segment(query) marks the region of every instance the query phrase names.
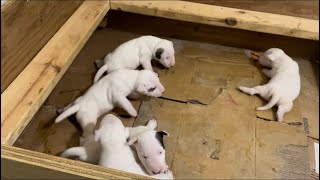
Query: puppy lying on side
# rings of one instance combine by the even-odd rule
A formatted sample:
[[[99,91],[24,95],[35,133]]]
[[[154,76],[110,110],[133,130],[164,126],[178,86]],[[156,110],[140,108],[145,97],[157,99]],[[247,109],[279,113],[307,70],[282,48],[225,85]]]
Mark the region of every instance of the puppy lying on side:
[[[258,94],[264,99],[269,101],[266,105],[262,107],[258,107],[257,110],[266,110],[271,108],[275,105],[278,105],[277,116],[278,121],[283,121],[283,117],[285,113],[289,112],[292,108],[293,102],[298,96],[300,92],[300,80],[299,69],[298,64],[287,55],[281,49],[275,48],[271,48],[264,53],[258,60],[260,64],[271,69],[263,69],[262,72],[271,79],[267,84],[261,86],[257,86],[252,88],[244,87],[240,86],[239,89],[243,92],[251,95]]]
[[[128,95],[133,92],[137,92],[145,95],[157,97],[161,96],[165,89],[154,72],[147,70],[137,71],[139,70],[130,70],[125,69],[121,70],[118,70],[101,79],[100,81],[92,85],[83,96],[81,96],[72,103],[66,107],[62,109],[63,113],[58,116],[55,121],[56,123],[60,122],[72,114],[76,113],[76,117],[83,130],[83,136],[84,138],[89,135],[94,133],[95,126],[97,121],[97,118],[103,114],[111,110],[116,106],[120,107],[127,111],[132,117],[136,117],[137,113],[131,103],[127,98]]]
[[[151,60],[154,59],[158,60],[161,64],[167,68],[174,66],[175,62],[173,43],[167,40],[152,36],[143,36],[131,40],[122,44],[118,47],[111,53],[108,54],[104,59],[104,65],[100,68],[96,74],[94,79],[94,83],[98,81],[103,74],[105,72],[109,73],[115,70],[122,69],[136,69],[140,64],[144,69],[153,71],[151,64]]]
[[[130,147],[127,143],[127,139],[129,136],[129,129],[124,127],[120,119],[111,114],[109,114],[103,118],[102,122],[101,122],[99,130],[95,132],[96,139],[100,144],[101,152],[100,159],[98,164],[105,167],[121,170],[142,175],[148,176],[144,171],[141,166],[137,163],[135,159],[134,154]],[[167,170],[166,172],[151,176],[151,177],[162,179],[173,179],[172,172]]]

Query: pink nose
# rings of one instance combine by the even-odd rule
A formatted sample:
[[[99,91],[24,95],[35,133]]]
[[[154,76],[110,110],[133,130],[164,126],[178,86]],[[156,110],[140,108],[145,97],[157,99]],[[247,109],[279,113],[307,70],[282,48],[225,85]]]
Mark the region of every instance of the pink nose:
[[[166,169],[166,166],[162,166],[157,168],[156,168],[153,170],[152,171],[153,174],[157,174],[164,173]]]

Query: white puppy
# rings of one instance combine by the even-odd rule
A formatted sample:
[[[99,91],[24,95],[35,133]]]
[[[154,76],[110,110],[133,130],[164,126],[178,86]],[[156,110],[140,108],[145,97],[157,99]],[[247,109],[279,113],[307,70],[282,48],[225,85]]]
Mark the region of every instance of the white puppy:
[[[101,153],[99,163],[99,165],[106,167],[125,171],[138,174],[147,176],[142,167],[137,163],[133,152],[130,147],[127,143],[127,139],[129,136],[129,129],[124,127],[120,119],[111,114],[104,117],[100,125],[100,128],[95,132],[96,140],[100,143]],[[167,171],[160,174],[151,176],[155,178],[168,179],[173,179],[171,171]]]
[[[94,82],[97,82],[103,74],[105,72],[109,73],[115,70],[122,69],[136,69],[140,64],[144,69],[153,71],[151,64],[151,60],[154,59],[158,60],[161,64],[167,68],[174,66],[175,62],[173,43],[171,41],[148,35],[150,36],[142,36],[138,38],[129,41],[122,44],[118,47],[111,53],[108,54],[104,59],[104,65],[99,69],[94,78]]]
[[[83,137],[93,134],[98,117],[107,112],[111,110],[116,106],[120,107],[127,111],[132,117],[137,117],[137,112],[130,102],[127,98],[128,95],[133,92],[137,92],[145,95],[157,97],[161,96],[165,89],[154,72],[147,70],[137,71],[139,70],[130,70],[124,69],[122,70],[118,70],[111,73],[103,78],[98,82],[92,85],[83,96],[81,96],[72,103],[66,107],[62,109],[63,113],[58,116],[55,121],[57,123],[61,121],[71,115],[76,113],[76,117],[83,130]]]
[[[293,102],[298,96],[300,92],[300,80],[299,69],[298,64],[287,55],[281,49],[275,48],[271,48],[264,53],[258,60],[261,65],[272,69],[263,69],[262,72],[271,79],[267,84],[261,86],[257,86],[252,88],[244,87],[240,86],[239,89],[243,92],[251,95],[258,94],[264,99],[269,101],[266,105],[262,107],[258,107],[257,110],[266,110],[271,108],[275,105],[278,105],[277,116],[278,121],[283,121],[283,117],[285,113],[289,112],[292,108]]]

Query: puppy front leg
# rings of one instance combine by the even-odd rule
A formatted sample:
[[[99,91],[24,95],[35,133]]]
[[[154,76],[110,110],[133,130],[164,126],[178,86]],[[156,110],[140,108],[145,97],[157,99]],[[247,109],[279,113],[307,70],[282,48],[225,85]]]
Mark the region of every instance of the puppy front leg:
[[[136,117],[137,116],[137,112],[133,106],[132,105],[130,101],[125,97],[119,97],[118,102],[119,106],[128,112],[132,117]]]
[[[157,126],[157,121],[154,119],[150,119],[152,120],[149,120],[146,126],[149,128],[154,130]]]
[[[146,70],[154,71],[153,70],[151,63],[151,60],[146,57],[142,57],[141,59],[143,59],[139,62],[141,62],[142,67]]]

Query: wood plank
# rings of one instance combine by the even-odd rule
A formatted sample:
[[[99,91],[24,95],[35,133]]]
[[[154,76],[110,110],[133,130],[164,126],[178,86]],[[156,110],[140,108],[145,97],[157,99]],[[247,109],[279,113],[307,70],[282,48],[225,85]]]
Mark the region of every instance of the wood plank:
[[[13,144],[31,119],[56,85],[80,51],[103,18],[109,10],[109,1],[85,1],[38,54],[1,95],[1,142],[7,144]]]
[[[121,1],[111,0],[111,9],[141,14],[185,21],[211,25],[247,30],[268,33],[314,40],[319,40],[319,21],[296,17],[287,16],[268,13],[231,8],[196,3],[181,1],[168,2],[164,1]]]
[[[2,145],[1,148],[1,162],[5,163],[5,165],[1,167],[1,172],[2,176],[9,179],[13,178],[30,179],[95,179],[145,179],[149,177],[147,177],[112,169],[90,164],[79,161],[76,161],[64,158],[48,155],[41,153],[10,146]]]
[[[226,1],[218,0],[185,0],[187,1],[200,3],[213,5],[234,8],[243,9],[255,11],[271,13],[285,15],[319,20],[319,0],[265,0],[261,1],[253,0],[230,0]]]
[[[82,1],[77,0],[75,1],[29,1],[31,2],[23,1],[8,1],[1,6],[1,85],[1,92],[3,92],[9,85],[29,63],[35,56],[76,10],[81,5]]]

